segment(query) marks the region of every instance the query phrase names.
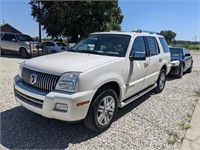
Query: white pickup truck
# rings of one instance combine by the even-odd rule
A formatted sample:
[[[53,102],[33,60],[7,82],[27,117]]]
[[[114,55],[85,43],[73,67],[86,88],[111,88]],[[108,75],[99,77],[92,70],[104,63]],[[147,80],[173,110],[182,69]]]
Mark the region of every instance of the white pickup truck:
[[[123,107],[148,92],[154,89],[158,93],[164,89],[166,76],[169,72],[171,67],[170,62],[170,54],[168,46],[163,36],[151,33],[137,32],[121,32],[114,31],[110,32],[103,32],[91,34],[68,51],[35,58],[24,61],[19,68],[19,73],[14,80],[14,90],[16,99],[21,105],[29,110],[49,118],[53,118],[70,122],[82,120],[87,127],[97,132],[102,132],[109,128],[115,117],[119,107]]]

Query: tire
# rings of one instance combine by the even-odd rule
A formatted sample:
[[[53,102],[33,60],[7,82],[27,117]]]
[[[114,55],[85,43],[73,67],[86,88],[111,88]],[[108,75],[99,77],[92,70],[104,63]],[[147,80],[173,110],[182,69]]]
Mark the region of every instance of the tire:
[[[165,86],[166,78],[166,73],[165,69],[161,69],[157,82],[157,86],[154,90],[154,92],[159,93],[161,93],[163,90]]]
[[[51,52],[53,53],[57,53],[56,50],[52,50]]]
[[[28,58],[29,55],[28,54],[25,48],[21,48],[19,51],[19,53],[22,57],[23,58]]]
[[[116,93],[112,89],[108,89],[106,90],[101,92],[93,101],[89,109],[88,113],[86,117],[83,121],[86,127],[96,132],[102,132],[108,129],[112,123],[116,116],[118,108],[117,103],[118,98],[117,97]]]
[[[0,46],[0,54],[3,55],[4,55],[4,52],[2,48]]]
[[[193,62],[192,62],[190,67],[187,71],[187,73],[191,73],[193,69]]]
[[[181,64],[179,69],[180,69],[178,74],[177,75],[178,78],[182,78],[184,70],[184,66],[185,65]]]

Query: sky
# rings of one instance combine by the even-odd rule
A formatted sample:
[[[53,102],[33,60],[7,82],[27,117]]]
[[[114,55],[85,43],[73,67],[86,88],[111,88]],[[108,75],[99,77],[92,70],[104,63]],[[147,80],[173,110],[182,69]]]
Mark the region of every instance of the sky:
[[[119,5],[122,11],[123,17],[124,15],[123,21],[121,25],[123,31],[130,31],[139,29],[152,31],[159,32],[162,30],[171,30],[177,33],[176,40],[187,40],[194,41],[196,36],[196,41],[200,41],[200,0],[119,0]],[[30,14],[31,14],[31,9],[29,3],[28,5],[29,0],[0,0],[0,24],[4,23],[2,22],[8,23],[25,34],[28,34],[33,37],[38,36],[38,24],[33,18]],[[42,37],[46,37],[45,31],[42,32]]]

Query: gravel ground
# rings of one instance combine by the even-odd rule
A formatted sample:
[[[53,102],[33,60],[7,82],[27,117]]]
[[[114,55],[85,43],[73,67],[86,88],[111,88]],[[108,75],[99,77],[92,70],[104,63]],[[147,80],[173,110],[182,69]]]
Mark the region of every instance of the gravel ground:
[[[172,77],[167,78],[166,86],[163,92],[159,94],[149,93],[125,107],[119,110],[116,120],[108,130],[100,134],[95,133],[87,129],[82,122],[71,124],[56,120],[45,118],[29,111],[17,104],[14,98],[12,86],[13,78],[17,73],[19,63],[24,60],[14,55],[7,55],[0,58],[0,88],[1,132],[1,142],[0,149],[79,149],[119,149],[148,150],[176,150],[180,149],[181,143],[181,138],[184,137],[185,130],[181,130],[180,123],[183,122],[187,123],[190,119],[198,99],[198,98],[194,96],[194,91],[200,90],[200,69],[198,63],[200,60],[200,55],[195,52],[193,55],[194,57],[194,71],[190,74],[185,74],[182,79],[176,79]],[[169,133],[173,133],[178,135],[179,139],[174,145],[168,144]]]

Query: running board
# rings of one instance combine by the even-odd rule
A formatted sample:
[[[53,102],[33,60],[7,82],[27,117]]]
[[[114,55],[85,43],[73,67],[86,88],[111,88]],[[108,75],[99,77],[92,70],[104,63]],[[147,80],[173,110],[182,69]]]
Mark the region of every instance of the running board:
[[[128,99],[126,99],[123,101],[119,103],[118,107],[122,108],[123,107],[137,99],[150,91],[154,89],[157,85],[156,82],[155,84],[151,86],[139,93]]]

